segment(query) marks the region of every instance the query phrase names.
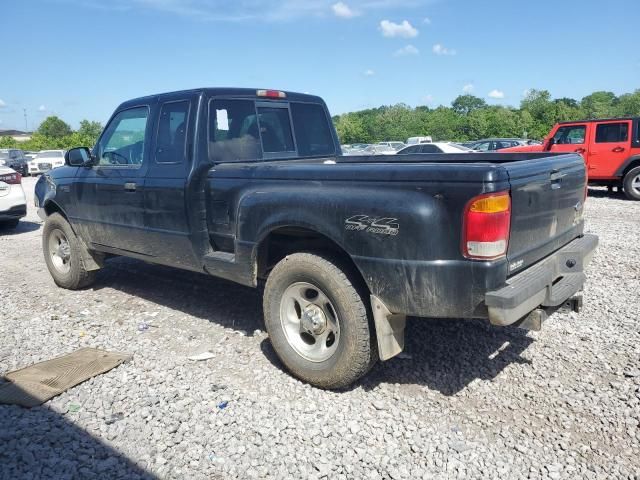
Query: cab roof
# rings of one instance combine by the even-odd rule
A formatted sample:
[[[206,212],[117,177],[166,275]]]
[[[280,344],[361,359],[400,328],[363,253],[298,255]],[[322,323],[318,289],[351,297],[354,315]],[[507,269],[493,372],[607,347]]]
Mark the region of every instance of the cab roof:
[[[166,97],[172,97],[181,95],[195,95],[204,94],[207,96],[220,96],[258,99],[268,101],[276,100],[285,101],[298,101],[316,103],[324,103],[321,97],[313,95],[287,91],[277,90],[285,93],[286,97],[284,98],[275,99],[257,96],[258,90],[267,90],[271,91],[275,89],[249,88],[206,87],[204,87],[206,88],[200,88],[167,92],[139,97],[123,102],[119,108],[143,104],[144,103],[154,103]]]

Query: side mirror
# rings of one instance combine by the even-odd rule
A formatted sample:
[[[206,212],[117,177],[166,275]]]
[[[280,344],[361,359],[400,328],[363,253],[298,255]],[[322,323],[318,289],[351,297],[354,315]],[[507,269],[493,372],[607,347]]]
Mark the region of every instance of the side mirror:
[[[65,163],[70,166],[86,166],[91,164],[92,158],[89,148],[85,147],[79,147],[68,150],[65,154]]]

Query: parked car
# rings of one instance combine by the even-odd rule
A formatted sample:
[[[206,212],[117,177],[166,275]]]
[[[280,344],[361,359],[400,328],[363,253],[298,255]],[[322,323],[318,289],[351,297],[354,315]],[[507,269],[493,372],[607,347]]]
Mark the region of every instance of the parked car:
[[[427,143],[408,146],[397,152],[398,155],[422,153],[468,153],[474,151],[470,149],[450,142],[434,142],[430,143]]]
[[[465,146],[474,150],[482,152],[485,151],[498,151],[506,148],[529,145],[530,145],[533,140],[513,138],[494,138],[492,139],[487,139],[479,140],[475,142],[465,143]]]
[[[524,146],[507,150],[509,152],[574,152],[583,156],[588,169],[589,185],[595,185],[606,186],[610,188],[617,187],[623,189],[626,196],[632,200],[640,200],[640,117],[633,118],[621,118],[564,122],[555,125],[541,145]]]
[[[22,178],[21,174],[6,166],[0,166],[0,227],[4,227],[15,228],[18,224],[20,219],[26,215],[26,197],[21,182]]]
[[[384,144],[373,144],[375,145],[370,145],[356,155],[392,155],[396,153],[396,150],[392,147],[388,145]]]
[[[22,175],[26,175],[28,171],[27,159],[25,156],[23,151],[18,149],[0,149],[0,165],[8,167],[18,172]]]
[[[35,203],[45,223],[42,237],[45,262],[57,286],[72,290],[89,286],[108,257],[120,255],[221,277],[253,288],[264,282],[263,305],[266,329],[276,354],[294,376],[322,388],[345,387],[369,371],[378,359],[386,360],[403,351],[406,316],[450,318],[485,318],[494,325],[539,329],[545,317],[564,305],[579,310],[585,268],[597,244],[596,236],[584,234],[583,212],[586,177],[584,162],[578,154],[484,154],[340,157],[337,135],[325,104],[320,97],[279,91],[216,88],[175,92],[130,100],[117,107],[93,150],[77,147],[66,153],[66,167],[49,170],[35,185]],[[556,186],[554,175],[562,175],[562,182]]]
[[[378,145],[383,145],[388,146],[392,148],[396,151],[400,150],[406,146],[403,142],[395,141],[389,141],[387,142],[378,142]]]
[[[414,137],[409,137],[407,140],[406,145],[410,145],[424,143],[428,143],[432,142],[432,137],[430,136],[418,136]]]
[[[64,166],[64,158],[65,150],[45,150],[38,153],[34,159],[28,162],[29,170],[29,174],[34,175],[40,174],[48,171],[52,169]]]

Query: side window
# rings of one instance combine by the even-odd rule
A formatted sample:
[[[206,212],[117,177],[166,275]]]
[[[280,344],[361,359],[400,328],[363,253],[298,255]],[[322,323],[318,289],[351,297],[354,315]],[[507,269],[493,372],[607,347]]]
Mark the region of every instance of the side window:
[[[221,100],[210,100],[209,109],[209,157],[212,162],[247,160],[254,160],[262,158],[262,150],[260,144],[260,136],[256,110],[254,102],[250,100]]]
[[[421,146],[420,152],[423,153],[442,153],[440,149],[437,146],[429,144],[425,144]]]
[[[186,134],[189,109],[189,100],[164,103],[161,109],[158,124],[158,128],[155,157],[157,163],[182,163],[185,159]]]
[[[97,150],[98,164],[102,166],[141,166],[144,155],[145,139],[148,114],[148,107],[136,107],[117,114],[110,123],[99,141]]]
[[[585,141],[586,125],[572,125],[570,126],[564,126],[559,128],[554,136],[554,140],[556,144],[583,144]]]
[[[295,152],[295,150],[291,128],[288,108],[270,107],[258,107],[259,124],[262,141],[262,146],[265,153]]]
[[[412,147],[408,147],[403,150],[402,149],[402,154],[412,154],[419,153],[420,150],[420,146],[410,146]]]
[[[596,128],[596,143],[612,143],[627,142],[629,137],[629,131],[628,122],[622,123],[614,123],[598,124]]]
[[[335,155],[335,144],[330,130],[328,118],[322,105],[315,104],[291,103],[291,110],[296,139],[297,148],[299,156],[308,156],[331,155]]]
[[[490,144],[492,142],[484,142],[477,144],[474,148],[474,150],[481,151],[485,151],[485,152],[489,150]]]

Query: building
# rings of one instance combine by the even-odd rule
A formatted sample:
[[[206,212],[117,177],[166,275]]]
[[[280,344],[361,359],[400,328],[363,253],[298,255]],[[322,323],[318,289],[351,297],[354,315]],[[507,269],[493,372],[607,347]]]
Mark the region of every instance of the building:
[[[32,136],[32,132],[25,132],[17,130],[0,130],[0,137],[10,137],[18,142],[22,142],[30,140]]]

